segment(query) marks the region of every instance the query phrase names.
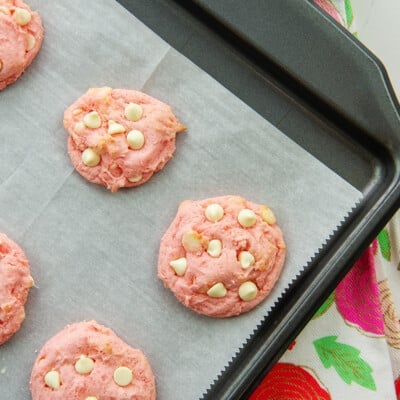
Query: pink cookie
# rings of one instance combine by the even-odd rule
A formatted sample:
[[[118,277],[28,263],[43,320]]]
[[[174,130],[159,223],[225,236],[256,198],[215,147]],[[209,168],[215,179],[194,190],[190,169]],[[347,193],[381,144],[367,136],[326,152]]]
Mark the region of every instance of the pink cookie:
[[[199,313],[214,317],[230,317],[249,311],[268,296],[279,276],[284,263],[286,248],[280,228],[276,225],[275,216],[267,206],[262,206],[249,202],[239,196],[224,196],[198,201],[185,201],[180,205],[177,215],[161,241],[158,266],[158,276],[183,304]]]
[[[43,39],[43,28],[40,16],[37,12],[32,12],[28,6],[21,0],[0,0],[0,91],[8,85],[16,81],[19,77],[31,63],[39,51],[41,47]]]
[[[68,151],[74,166],[81,175],[91,182],[105,186],[113,192],[122,187],[131,187],[140,185],[148,180],[154,173],[163,168],[174,152],[176,133],[186,129],[179,122],[168,105],[146,94],[136,91],[104,87],[90,89],[64,112],[64,125],[69,134],[68,143]]]
[[[24,253],[21,248],[4,234],[0,233],[0,345],[9,339],[20,327],[25,318],[24,306],[28,295],[29,289],[33,284],[33,280],[30,274],[29,264]]]
[[[93,321],[88,322],[84,321],[69,325],[49,340],[42,348],[34,364],[31,376],[30,386],[33,400],[126,400],[130,399],[147,400],[154,400],[156,396],[154,375],[146,358],[140,350],[134,349],[124,342],[111,330]]]

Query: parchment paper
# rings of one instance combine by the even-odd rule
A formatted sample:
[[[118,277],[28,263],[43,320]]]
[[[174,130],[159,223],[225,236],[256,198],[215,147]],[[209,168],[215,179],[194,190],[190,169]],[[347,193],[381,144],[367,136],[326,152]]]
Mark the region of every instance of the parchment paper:
[[[307,153],[197,67],[180,55],[113,0],[82,1],[78,0],[31,0],[30,5],[41,12],[46,31],[43,48],[34,63],[19,81],[0,94],[0,229],[21,244],[29,258],[37,287],[32,289],[27,304],[27,318],[21,330],[7,343],[0,348],[0,391],[2,400],[29,399],[29,375],[38,351],[45,341],[69,323],[86,319],[95,319],[111,328],[132,346],[141,348],[147,355],[155,373],[159,400],[186,400],[200,397],[246,339],[280,295],[359,199],[360,193]],[[240,317],[222,320],[200,316],[182,306],[156,277],[159,240],[175,215],[179,202],[185,199],[199,199],[224,194],[239,194],[255,202],[269,204],[276,214],[287,241],[288,253],[285,269],[273,293],[260,307]],[[88,183],[73,170],[66,149],[66,133],[62,126],[63,110],[90,87],[103,85],[143,90],[169,103],[188,131],[178,135],[176,156],[144,186],[112,194],[102,187]]]

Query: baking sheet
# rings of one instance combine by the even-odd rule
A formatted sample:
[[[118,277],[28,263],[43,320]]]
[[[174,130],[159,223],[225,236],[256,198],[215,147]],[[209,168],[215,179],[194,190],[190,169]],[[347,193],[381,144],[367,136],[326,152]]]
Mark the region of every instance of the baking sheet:
[[[147,355],[155,373],[159,400],[183,400],[199,398],[224,367],[285,289],[359,199],[361,194],[234,96],[201,70],[170,47],[113,0],[85,1],[74,0],[51,2],[43,0],[31,0],[30,5],[41,12],[46,31],[45,42],[37,59],[20,80],[0,94],[0,229],[22,245],[29,258],[37,287],[32,289],[27,304],[27,318],[22,328],[11,341],[0,347],[0,399],[30,399],[28,383],[31,368],[38,351],[46,340],[69,323],[85,319],[95,319],[107,325],[132,346],[141,348]],[[239,317],[221,320],[200,316],[183,307],[156,277],[159,240],[175,215],[179,202],[185,199],[199,199],[224,194],[237,194],[259,203],[268,203],[275,212],[286,238],[288,253],[284,271],[271,296],[255,310]],[[178,135],[176,156],[144,186],[112,194],[99,186],[88,183],[73,170],[66,151],[66,133],[62,125],[63,110],[90,87],[103,85],[142,90],[169,103],[188,131]]]

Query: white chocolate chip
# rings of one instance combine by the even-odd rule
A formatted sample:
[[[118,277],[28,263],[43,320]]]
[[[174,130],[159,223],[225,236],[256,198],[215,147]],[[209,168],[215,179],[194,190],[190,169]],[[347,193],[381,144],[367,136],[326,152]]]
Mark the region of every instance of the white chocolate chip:
[[[142,179],[142,175],[140,174],[138,174],[138,175],[130,177],[128,179],[129,182],[134,183],[138,182]]]
[[[60,387],[61,381],[59,372],[54,370],[48,371],[44,378],[46,385],[55,390],[58,390]]]
[[[242,227],[249,228],[247,227],[252,227],[256,222],[256,216],[254,212],[252,210],[248,209],[244,209],[240,211],[238,215],[238,221]]]
[[[85,129],[86,127],[84,123],[82,122],[77,122],[74,127],[74,131],[78,133],[82,133]]]
[[[114,373],[113,377],[116,384],[123,387],[129,385],[132,381],[133,380],[133,376],[132,371],[128,367],[122,366],[117,368],[114,372]]]
[[[93,370],[94,366],[94,361],[90,358],[82,354],[75,364],[75,370],[80,374],[87,374],[91,372]]]
[[[215,222],[219,221],[223,216],[224,215],[224,211],[221,205],[217,204],[211,204],[206,208],[205,213],[206,218],[210,221]]]
[[[141,149],[143,146],[145,141],[144,136],[142,132],[138,130],[131,130],[127,135],[127,140],[129,147],[135,150]]]
[[[35,37],[31,34],[28,34],[27,37],[27,44],[26,51],[30,51],[31,50],[35,47],[36,41]]]
[[[184,234],[182,240],[182,244],[186,251],[191,252],[198,252],[202,250],[203,248],[203,242],[202,237],[198,232],[194,231],[189,231]]]
[[[33,278],[31,277],[30,276],[30,280],[28,284],[29,286],[27,287],[31,287],[35,285],[35,282]]]
[[[250,252],[246,251],[242,251],[239,255],[239,261],[241,265],[242,268],[246,269],[255,264],[255,259],[253,255]]]
[[[123,133],[126,131],[124,127],[120,124],[112,120],[109,120],[108,133],[109,134],[111,135],[116,134]]]
[[[0,6],[0,12],[7,15],[10,15],[11,13],[8,7],[4,6]]]
[[[207,291],[207,295],[214,298],[221,298],[226,296],[227,292],[227,291],[223,283],[219,282],[214,285]]]
[[[90,88],[87,93],[88,94],[91,96],[93,96],[97,99],[102,100],[107,100],[112,91],[112,88],[110,87],[104,86],[106,87]]]
[[[216,239],[212,240],[211,240],[208,245],[207,252],[211,257],[218,257],[221,255],[222,249],[222,243],[220,240]]]
[[[89,128],[94,129],[99,128],[101,125],[101,121],[102,123],[100,116],[96,111],[93,111],[89,113],[85,115],[85,116],[83,119],[84,124]]]
[[[275,224],[276,223],[276,219],[274,214],[270,208],[265,206],[264,205],[261,209],[261,216],[264,221],[271,225]]]
[[[88,398],[87,396],[85,400],[97,400],[99,399],[95,396],[88,396]]]
[[[78,108],[76,110],[75,108],[72,112],[72,113],[74,116],[78,115],[82,113],[82,109]]]
[[[187,267],[187,259],[183,257],[178,259],[177,259],[170,262],[169,265],[173,268],[175,272],[178,276],[182,276],[185,274]]]
[[[17,24],[23,26],[28,24],[31,20],[31,15],[29,11],[23,8],[16,8],[14,13],[14,17]]]
[[[139,105],[135,103],[129,103],[125,108],[125,115],[128,120],[133,121],[137,121],[142,117],[143,113],[143,108]]]
[[[251,281],[247,281],[240,285],[239,290],[239,295],[242,300],[246,301],[250,301],[254,299],[257,295],[258,293],[258,289],[256,285],[252,282]]]
[[[100,155],[94,150],[90,148],[86,148],[82,153],[82,161],[86,166],[93,167],[98,165],[100,161]]]

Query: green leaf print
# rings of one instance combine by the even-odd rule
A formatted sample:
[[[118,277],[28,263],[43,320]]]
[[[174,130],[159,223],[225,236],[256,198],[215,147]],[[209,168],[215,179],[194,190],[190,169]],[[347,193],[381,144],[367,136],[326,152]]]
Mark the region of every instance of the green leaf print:
[[[321,316],[326,313],[333,303],[334,299],[334,293],[333,291],[320,307],[317,311],[312,318],[313,319],[315,319]]]
[[[317,353],[321,361],[325,368],[329,368],[333,366],[338,374],[345,383],[350,384],[354,381],[361,386],[371,390],[376,391],[376,385],[371,373],[372,369],[370,365],[361,358],[359,357],[360,351],[354,347],[342,343],[336,342],[337,336],[327,336],[316,340],[313,343]]]
[[[351,0],[345,0],[345,7],[346,19],[347,27],[350,27],[353,21],[353,13],[352,9]]]
[[[378,239],[379,246],[381,250],[382,256],[388,261],[392,260],[391,259],[391,247],[390,238],[387,229],[383,229],[378,235],[377,239]]]

